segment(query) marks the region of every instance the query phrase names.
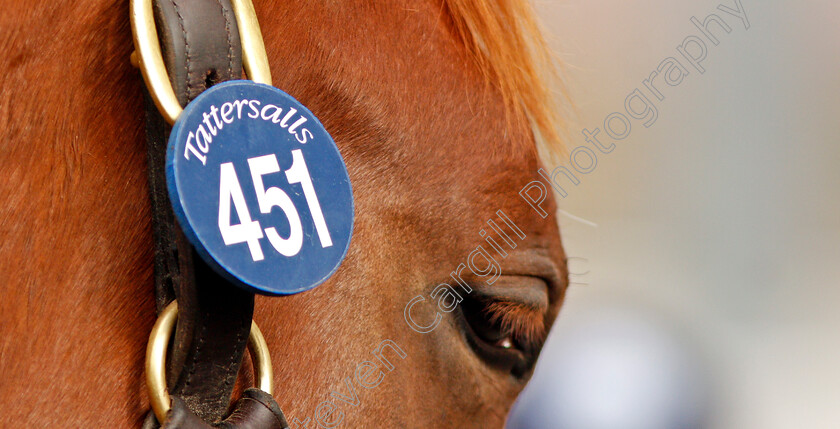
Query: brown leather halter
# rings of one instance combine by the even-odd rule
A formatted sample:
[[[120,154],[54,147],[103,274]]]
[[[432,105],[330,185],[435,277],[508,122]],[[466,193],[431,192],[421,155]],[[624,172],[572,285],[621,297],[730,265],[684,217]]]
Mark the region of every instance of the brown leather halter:
[[[173,214],[167,191],[164,168],[167,143],[171,128],[155,101],[146,91],[146,128],[149,169],[149,182],[154,231],[156,308],[159,314],[177,299],[177,322],[174,339],[169,346],[167,384],[172,401],[162,426],[166,428],[289,428],[282,412],[270,394],[255,388],[247,389],[229,414],[229,404],[251,330],[254,302],[254,294],[230,284],[206,265],[186,239]],[[183,107],[209,87],[223,81],[242,78],[242,49],[236,16],[230,0],[154,0],[153,13],[167,74],[179,104]],[[143,428],[160,427],[155,414],[150,411]],[[143,59],[133,56],[141,69],[145,66]],[[132,15],[136,41],[136,16]]]

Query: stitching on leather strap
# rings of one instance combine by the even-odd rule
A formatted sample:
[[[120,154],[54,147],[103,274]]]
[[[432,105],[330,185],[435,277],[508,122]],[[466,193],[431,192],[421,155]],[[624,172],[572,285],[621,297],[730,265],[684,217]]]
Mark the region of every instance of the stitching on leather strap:
[[[185,46],[186,53],[185,72],[186,77],[185,100],[189,101],[191,85],[191,73],[190,69],[191,59],[191,52],[184,24],[183,18],[176,1],[174,0],[169,0],[173,6],[176,13],[181,30]]]
[[[206,323],[202,323],[200,332],[198,340],[198,344],[191,358],[190,370],[187,376],[186,382],[186,386],[190,386],[194,375],[198,365],[198,356],[200,355],[205,342],[205,337],[207,328]],[[209,314],[205,313],[205,317],[209,317]]]
[[[244,322],[241,318],[237,324],[238,326],[236,340],[237,348],[243,348],[243,340],[245,337],[243,334],[243,322]],[[233,368],[237,365],[237,361],[235,356],[231,354],[228,364],[228,372],[231,372]],[[225,386],[228,387],[236,380],[236,373],[232,377],[228,377],[225,381]]]
[[[222,11],[222,15],[225,21],[225,26],[227,35],[228,51],[228,77],[231,79],[236,79],[239,77],[233,75],[232,59],[233,55],[233,49],[231,37],[231,24],[228,12],[220,0],[216,0]]]

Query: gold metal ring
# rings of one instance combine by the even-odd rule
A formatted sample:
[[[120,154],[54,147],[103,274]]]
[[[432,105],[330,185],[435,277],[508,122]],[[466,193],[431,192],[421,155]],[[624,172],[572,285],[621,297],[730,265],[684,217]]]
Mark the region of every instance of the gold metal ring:
[[[130,18],[135,49],[131,59],[140,69],[152,99],[167,122],[173,125],[182,110],[169,80],[163,59],[154,19],[152,0],[130,0]],[[253,81],[271,85],[271,76],[264,44],[255,11],[251,0],[230,0],[240,33],[242,51],[243,65],[247,76]]]
[[[177,319],[178,312],[177,301],[173,301],[160,314],[151,332],[146,351],[146,380],[151,406],[159,422],[163,423],[171,407],[171,399],[166,385],[165,364],[167,347]],[[267,393],[271,394],[273,389],[273,373],[267,344],[256,323],[252,321],[248,342],[248,348],[250,352],[255,372],[255,380],[259,388]]]

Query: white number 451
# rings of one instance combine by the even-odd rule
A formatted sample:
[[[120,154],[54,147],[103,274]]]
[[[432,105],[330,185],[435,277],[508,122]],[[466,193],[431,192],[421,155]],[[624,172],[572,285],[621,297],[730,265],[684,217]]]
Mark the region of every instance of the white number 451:
[[[268,214],[274,206],[278,207],[283,211],[289,222],[290,232],[287,238],[281,237],[274,227],[262,228],[258,220],[252,220],[233,164],[229,162],[220,166],[220,184],[218,224],[225,245],[247,243],[253,261],[263,260],[264,256],[259,240],[265,236],[277,252],[288,257],[298,254],[303,244],[303,230],[299,214],[288,194],[278,187],[264,188],[263,175],[281,172],[276,156],[271,154],[248,159],[249,166],[261,214]],[[291,167],[284,172],[287,180],[290,184],[300,183],[322,247],[329,247],[333,244],[303,156],[300,149],[291,151],[293,160]],[[231,200],[240,223],[236,225],[231,225]]]

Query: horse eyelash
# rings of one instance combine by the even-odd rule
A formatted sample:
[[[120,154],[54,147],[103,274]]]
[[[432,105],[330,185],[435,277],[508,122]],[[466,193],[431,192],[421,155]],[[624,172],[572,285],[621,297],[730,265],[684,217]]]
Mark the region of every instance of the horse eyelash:
[[[499,323],[502,331],[511,337],[527,349],[536,347],[543,343],[547,334],[544,316],[542,311],[527,305],[520,303],[505,301],[491,301],[486,303],[484,311],[488,318],[489,322],[493,324]]]

